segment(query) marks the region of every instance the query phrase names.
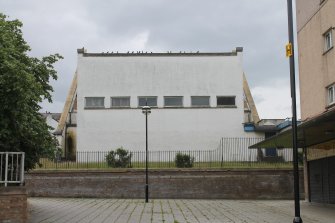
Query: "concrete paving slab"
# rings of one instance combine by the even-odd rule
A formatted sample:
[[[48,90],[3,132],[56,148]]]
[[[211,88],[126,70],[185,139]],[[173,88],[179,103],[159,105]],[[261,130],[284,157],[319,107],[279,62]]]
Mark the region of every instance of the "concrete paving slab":
[[[29,222],[34,223],[58,223],[65,222],[70,223],[74,222],[113,223],[135,223],[139,222],[148,223],[155,222],[172,223],[218,223],[222,222],[235,223],[245,222],[250,223],[275,223],[292,222],[294,214],[294,205],[293,201],[281,200],[172,200],[150,200],[149,204],[141,200],[112,199],[48,198],[29,198]],[[335,223],[335,205],[327,205],[313,204],[306,202],[301,202],[301,212],[304,223]]]

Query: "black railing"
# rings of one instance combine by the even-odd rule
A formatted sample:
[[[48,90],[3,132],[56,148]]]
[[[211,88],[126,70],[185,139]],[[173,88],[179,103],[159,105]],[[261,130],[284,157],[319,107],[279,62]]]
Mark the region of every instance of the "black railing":
[[[276,149],[272,156],[266,156],[266,149],[249,149],[248,147],[264,139],[262,138],[222,138],[217,148],[210,150],[151,150],[148,152],[149,160],[149,168],[177,168],[176,161],[176,157],[178,153],[186,155],[192,160],[192,168],[223,168],[227,169],[240,168],[292,168],[292,149]],[[106,156],[110,151],[76,151],[75,156],[71,155],[71,160],[60,159],[60,158],[51,160],[46,158],[40,160],[41,166],[36,169],[98,169],[113,168],[107,164]],[[134,151],[128,150],[128,155],[130,155],[129,163],[125,166],[129,168],[145,168],[145,151]],[[117,155],[116,159],[120,158]]]

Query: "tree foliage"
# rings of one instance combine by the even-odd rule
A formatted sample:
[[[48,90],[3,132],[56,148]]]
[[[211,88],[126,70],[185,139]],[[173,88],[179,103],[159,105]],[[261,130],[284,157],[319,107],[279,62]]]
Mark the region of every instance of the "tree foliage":
[[[22,23],[18,20],[9,20],[7,16],[0,13],[0,151],[22,151],[26,153],[26,160],[25,165],[26,169],[32,169],[37,164],[41,156],[49,156],[53,155],[56,147],[56,141],[53,136],[48,132],[49,128],[45,121],[39,113],[40,108],[39,103],[45,99],[52,103],[51,93],[53,89],[49,82],[50,78],[57,80],[57,73],[52,65],[62,57],[57,54],[44,57],[40,59],[28,55],[30,48],[23,38],[21,29]]]

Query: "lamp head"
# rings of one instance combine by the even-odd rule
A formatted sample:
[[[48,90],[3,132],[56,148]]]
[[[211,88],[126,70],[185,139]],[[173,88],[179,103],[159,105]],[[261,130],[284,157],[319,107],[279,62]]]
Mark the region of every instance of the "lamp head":
[[[142,109],[142,113],[145,114],[150,114],[151,112],[151,108],[148,106],[143,106]]]

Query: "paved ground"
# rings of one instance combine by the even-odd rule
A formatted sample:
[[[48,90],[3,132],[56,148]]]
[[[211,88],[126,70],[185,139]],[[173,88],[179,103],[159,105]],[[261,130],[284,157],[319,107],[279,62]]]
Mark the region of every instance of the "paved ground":
[[[153,200],[146,204],[141,200],[109,199],[79,199],[51,198],[29,198],[30,222],[36,223],[41,222],[55,222],[59,223],[64,222],[68,223],[77,222],[93,222],[100,223],[104,222],[109,223],[116,222],[125,223],[142,222],[146,223],[151,222],[179,223],[186,222],[192,223],[215,222],[242,222],[259,223],[264,222],[279,223],[292,222],[293,218],[293,201],[260,201],[238,200]],[[301,202],[303,223],[335,223],[335,206],[325,206]]]

